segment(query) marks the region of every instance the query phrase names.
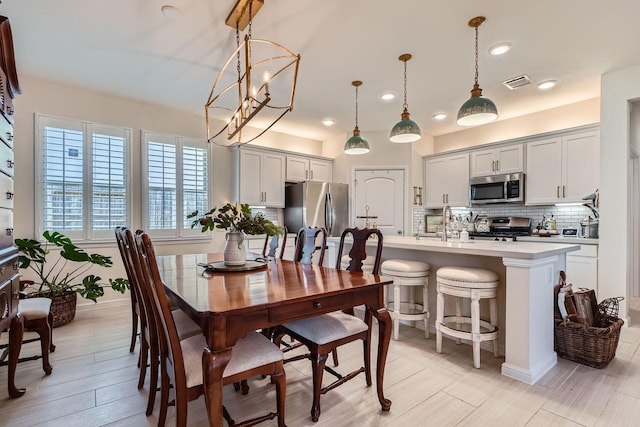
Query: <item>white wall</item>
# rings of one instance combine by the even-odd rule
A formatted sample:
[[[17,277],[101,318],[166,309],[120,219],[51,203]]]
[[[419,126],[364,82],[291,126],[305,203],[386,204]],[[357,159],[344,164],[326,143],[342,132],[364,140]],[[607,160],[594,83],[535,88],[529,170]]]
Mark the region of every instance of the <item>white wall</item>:
[[[131,198],[134,202],[130,228],[141,228],[141,178],[140,169],[141,159],[140,138],[141,130],[145,130],[202,139],[206,139],[206,128],[204,114],[192,114],[168,108],[25,76],[19,76],[23,93],[15,98],[15,142],[14,146],[16,166],[15,178],[14,235],[20,238],[33,238],[36,213],[36,205],[34,199],[34,112],[65,118],[92,121],[101,124],[132,128],[132,157]],[[212,144],[212,180],[211,205],[218,205],[231,200],[232,178],[230,149]],[[260,145],[286,150],[294,150],[307,154],[320,155],[322,151],[322,142],[272,132],[268,132],[259,139]],[[156,252],[161,255],[171,253],[189,253],[221,250],[224,240],[224,232],[215,232],[213,238],[198,242],[156,242]],[[104,277],[119,277],[125,274],[115,242],[115,236],[113,241],[80,245],[88,251],[113,256],[115,267],[96,273]]]
[[[630,205],[628,195],[628,165],[630,134],[630,102],[640,99],[640,65],[634,66],[604,74],[601,83],[601,139],[600,204],[599,281],[600,292],[599,299],[616,296],[627,296],[627,274],[630,267],[627,255],[630,242],[628,238],[628,217]],[[626,300],[621,303],[621,316],[627,317]]]

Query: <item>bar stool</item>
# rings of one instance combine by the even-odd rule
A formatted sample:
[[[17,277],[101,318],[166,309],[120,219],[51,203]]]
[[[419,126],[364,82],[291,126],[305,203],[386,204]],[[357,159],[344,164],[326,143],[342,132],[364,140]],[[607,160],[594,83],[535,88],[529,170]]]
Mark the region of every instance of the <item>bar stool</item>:
[[[393,321],[393,339],[398,341],[400,320],[407,320],[411,321],[413,327],[415,321],[424,320],[425,334],[425,338],[429,338],[429,319],[430,317],[428,299],[428,278],[430,269],[430,265],[424,262],[407,260],[394,259],[390,259],[383,262],[381,268],[381,274],[393,278],[393,300],[392,304],[387,302],[387,293],[385,292],[385,304],[390,314]],[[414,288],[419,286],[422,287],[423,300],[422,304],[415,302],[415,295]],[[401,300],[401,287],[408,287],[409,294],[408,301]]]
[[[494,272],[485,269],[465,267],[442,267],[436,272],[437,284],[436,350],[438,354],[442,352],[442,333],[457,338],[458,344],[461,339],[467,339],[472,341],[473,350],[474,368],[480,368],[480,342],[485,341],[493,341],[494,356],[499,357],[498,347],[497,304],[496,300],[498,281],[498,275]],[[445,295],[456,296],[456,316],[444,316]],[[490,323],[480,319],[480,310],[479,303],[482,298],[489,299],[490,307]],[[471,316],[462,316],[461,311],[460,298],[471,298]],[[471,324],[471,331],[466,325]]]

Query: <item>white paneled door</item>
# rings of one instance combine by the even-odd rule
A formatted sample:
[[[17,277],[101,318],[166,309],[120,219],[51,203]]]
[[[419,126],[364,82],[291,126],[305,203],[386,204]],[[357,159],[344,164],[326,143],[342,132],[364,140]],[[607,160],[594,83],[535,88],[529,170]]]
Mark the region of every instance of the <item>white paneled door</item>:
[[[352,215],[355,225],[362,228],[365,224],[365,220],[357,217],[366,216],[368,206],[368,216],[378,216],[370,219],[370,225],[376,224],[383,234],[390,235],[404,235],[405,199],[405,169],[361,169],[355,171],[354,192],[354,204]]]

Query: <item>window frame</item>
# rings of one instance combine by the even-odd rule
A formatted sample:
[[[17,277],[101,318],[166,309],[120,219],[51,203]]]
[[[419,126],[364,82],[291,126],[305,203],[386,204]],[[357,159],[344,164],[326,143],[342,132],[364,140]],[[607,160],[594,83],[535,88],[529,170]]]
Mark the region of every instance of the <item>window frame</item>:
[[[104,241],[113,239],[113,230],[94,230],[93,225],[93,146],[92,148],[94,134],[101,134],[124,138],[125,208],[125,225],[130,224],[133,210],[132,199],[132,128],[108,125],[90,121],[64,118],[34,112],[35,130],[35,177],[34,187],[35,224],[36,238],[40,237],[45,230],[44,211],[44,179],[45,175],[44,142],[44,129],[48,126],[74,130],[82,132],[82,141],[83,157],[82,162],[83,184],[82,198],[83,202],[82,214],[83,230],[56,230],[77,241]]]
[[[198,239],[210,239],[211,231],[203,233],[199,227],[192,229],[184,223],[186,216],[192,212],[184,212],[184,202],[183,179],[184,170],[183,147],[194,147],[204,149],[207,155],[207,198],[209,205],[212,199],[212,175],[211,171],[212,153],[210,145],[205,140],[145,130],[141,130],[141,180],[142,184],[141,201],[142,226],[144,230],[157,239],[173,239],[177,238]],[[148,151],[150,142],[174,145],[176,149],[176,229],[152,229],[149,225],[149,170]]]

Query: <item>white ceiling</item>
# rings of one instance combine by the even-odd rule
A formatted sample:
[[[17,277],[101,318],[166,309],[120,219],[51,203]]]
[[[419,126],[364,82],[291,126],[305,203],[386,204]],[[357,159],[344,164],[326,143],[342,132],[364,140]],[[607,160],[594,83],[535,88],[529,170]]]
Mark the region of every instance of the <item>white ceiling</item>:
[[[469,19],[480,14],[488,18],[479,30],[479,80],[485,95],[497,104],[501,120],[599,96],[600,74],[640,62],[640,0],[540,0],[534,1],[460,0],[450,1],[418,0],[267,0],[253,22],[253,37],[275,41],[302,55],[294,109],[276,125],[274,130],[319,140],[353,131],[355,113],[353,79],[365,82],[359,90],[359,126],[362,131],[387,131],[401,118],[403,71],[398,55],[411,52],[413,58],[408,64],[408,103],[411,116],[426,134],[439,135],[464,129],[454,123],[458,108],[469,97],[474,75],[474,31],[466,25]],[[235,47],[235,31],[223,23],[236,0],[2,0],[0,14],[9,17],[12,28],[19,76],[26,75],[88,88],[202,114],[216,74]],[[540,91],[533,84],[511,92],[500,81],[527,73],[535,83],[549,79],[558,79],[560,85],[549,91]],[[488,47],[503,40],[513,43],[513,50],[499,58],[488,55]],[[168,3],[182,10],[182,17],[172,20],[161,14],[160,7]],[[400,96],[390,103],[383,103],[377,96],[385,90],[393,90]],[[333,128],[324,127],[320,121],[329,115],[338,121]],[[447,112],[448,118],[440,123],[431,118],[436,112]]]

